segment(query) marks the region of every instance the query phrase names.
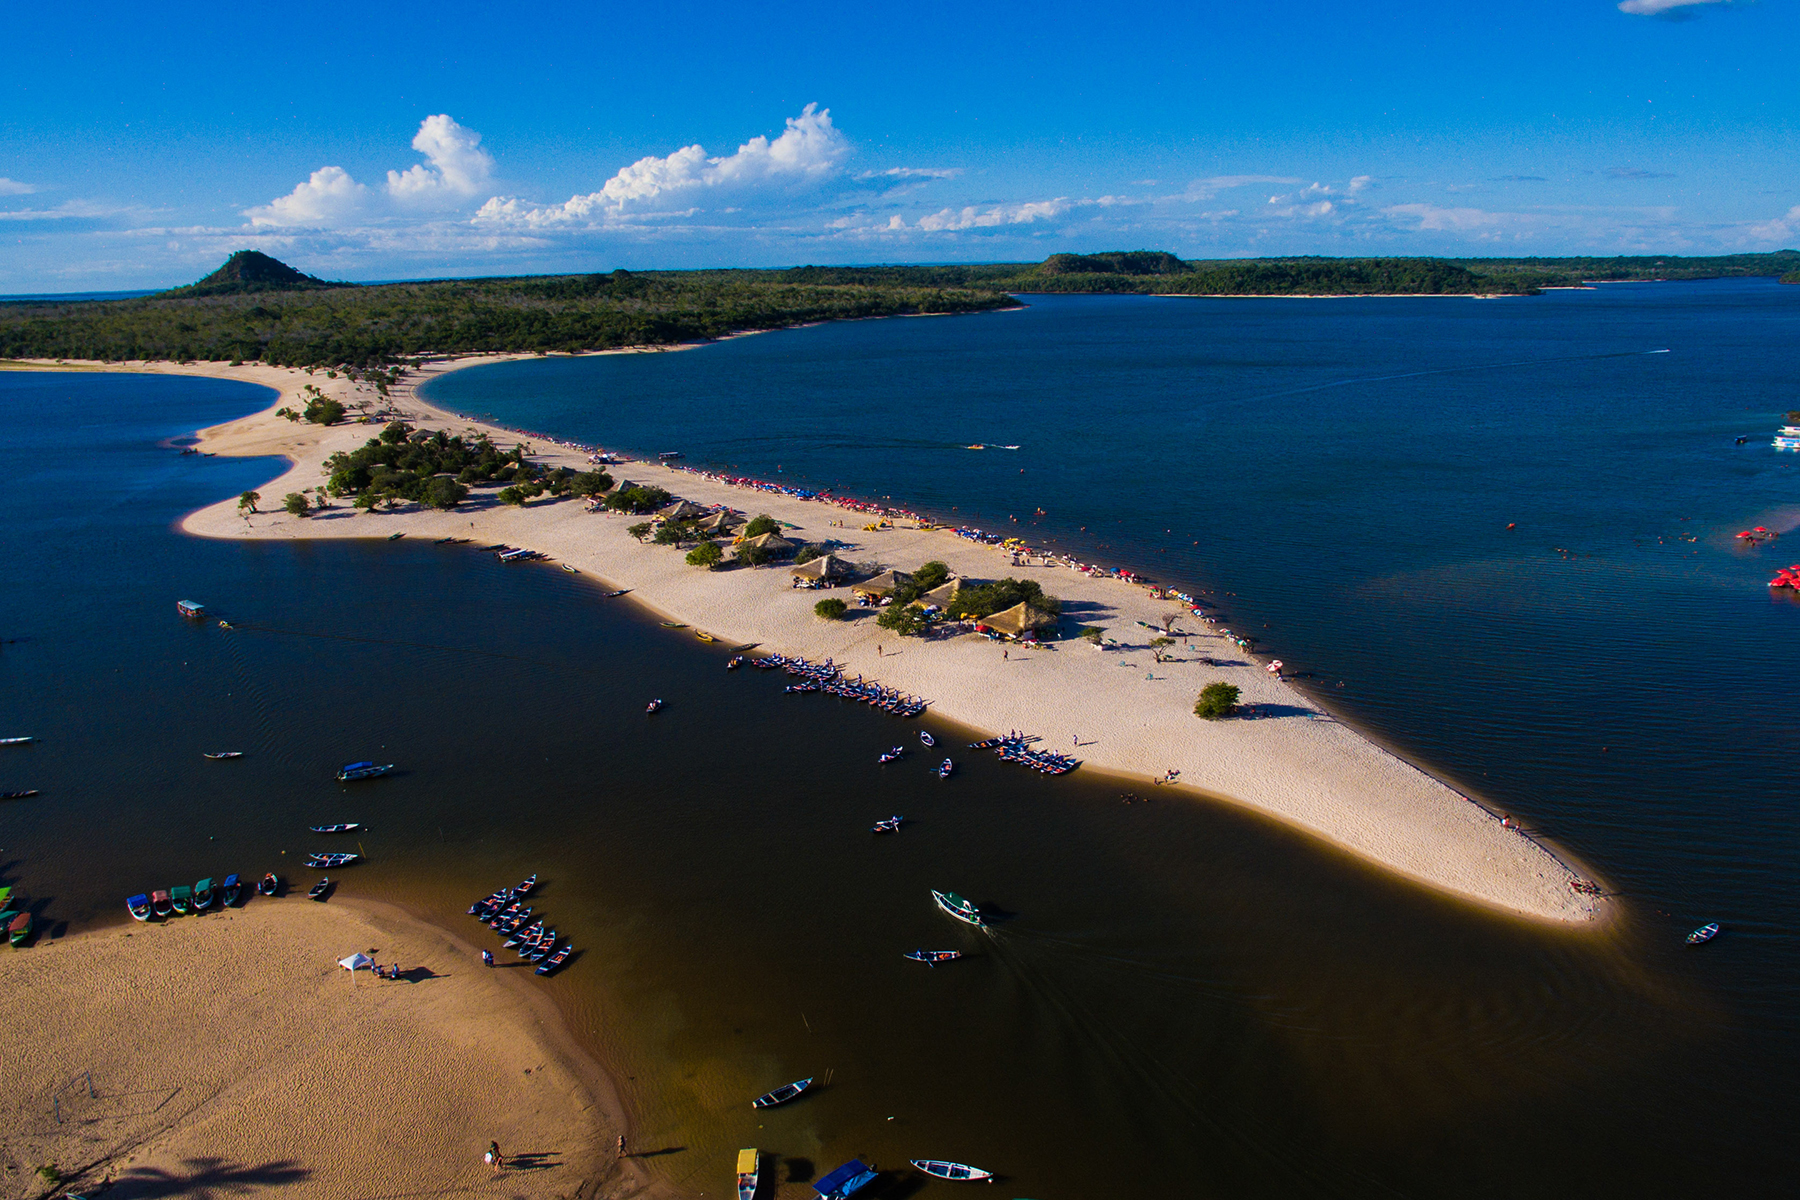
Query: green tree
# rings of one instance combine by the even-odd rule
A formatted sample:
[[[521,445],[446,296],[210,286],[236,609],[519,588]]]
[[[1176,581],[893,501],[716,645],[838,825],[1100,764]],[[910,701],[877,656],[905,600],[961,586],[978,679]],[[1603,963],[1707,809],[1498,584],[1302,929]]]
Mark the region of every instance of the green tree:
[[[747,542],[740,542],[736,548],[736,556],[739,562],[752,567],[762,566],[770,561],[772,557],[771,552],[764,547],[751,544]]]
[[[257,505],[261,498],[260,493],[253,491],[245,491],[239,496],[238,507],[239,511],[247,516],[257,512]]]
[[[894,606],[901,606],[909,603],[924,593],[943,585],[951,577],[947,564],[937,560],[930,560],[913,572],[911,581],[895,589],[891,597]]]
[[[1239,701],[1240,691],[1237,686],[1220,681],[1207,684],[1200,692],[1195,708],[1195,715],[1207,719],[1217,719],[1230,715]]]
[[[467,497],[469,489],[455,479],[447,475],[436,475],[426,485],[419,499],[424,505],[444,511],[452,510]]]
[[[837,598],[827,598],[817,602],[814,607],[815,614],[823,619],[832,620],[837,620],[843,617],[849,607],[844,600]]]
[[[760,514],[748,522],[741,535],[746,538],[752,538],[767,533],[779,533],[781,526],[772,516],[765,514]]]
[[[796,548],[792,560],[795,566],[819,558],[828,552],[827,547],[816,543],[803,543]]]
[[[923,632],[928,623],[920,611],[906,604],[894,603],[886,607],[877,618],[877,625],[901,636],[915,636]]]
[[[1079,636],[1097,646],[1102,644],[1104,633],[1102,628],[1094,626],[1087,626],[1080,630]]]
[[[318,397],[308,402],[303,414],[306,421],[326,426],[333,425],[342,420],[346,411],[344,405],[335,399],[327,397]]]
[[[597,470],[575,474],[571,482],[572,490],[576,495],[589,497],[601,494],[611,489],[613,485],[613,478],[605,472]]]
[[[653,526],[648,522],[641,522],[627,527],[627,533],[641,542],[651,533]]]
[[[694,524],[690,522],[665,521],[657,529],[651,541],[658,545],[679,545],[684,542],[694,540],[697,535]]]
[[[497,498],[501,503],[517,506],[522,508],[526,506],[529,498],[524,489],[514,485],[510,485],[498,491]]]
[[[713,569],[723,560],[724,554],[718,543],[708,540],[700,543],[687,553],[685,560],[689,565]]]
[[[1167,647],[1174,645],[1173,639],[1166,637],[1155,637],[1148,644],[1154,659],[1159,664],[1169,661],[1170,655]]]
[[[310,505],[306,497],[298,492],[289,492],[284,499],[284,507],[289,514],[295,516],[305,516],[310,514]]]
[[[365,511],[373,511],[380,499],[376,493],[365,491],[358,494],[353,501],[353,507]]]

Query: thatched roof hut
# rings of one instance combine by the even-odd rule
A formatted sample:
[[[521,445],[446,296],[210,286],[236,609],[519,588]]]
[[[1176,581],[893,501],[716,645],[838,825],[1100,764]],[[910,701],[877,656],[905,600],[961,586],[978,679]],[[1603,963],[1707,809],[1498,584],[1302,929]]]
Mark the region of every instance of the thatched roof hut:
[[[851,573],[851,567],[833,554],[827,553],[792,567],[791,572],[793,578],[810,581],[829,582]]]
[[[1056,626],[1057,618],[1032,607],[1025,601],[980,619],[979,623],[1003,635],[1014,637],[1023,636],[1026,632]]]
[[[744,518],[727,510],[719,510],[698,523],[698,528],[707,533],[723,535],[729,533],[733,528],[747,523]]]
[[[741,540],[738,544],[752,546],[766,551],[772,555],[778,555],[788,553],[796,549],[796,545],[775,532],[769,532],[755,537]]]
[[[689,501],[682,499],[677,499],[654,514],[660,519],[668,521],[683,521],[706,515],[707,510]]]
[[[865,581],[853,585],[851,591],[856,594],[868,596],[879,599],[886,597],[899,587],[912,581],[912,576],[907,573],[890,570]]]
[[[920,595],[912,603],[918,606],[937,606],[948,610],[963,586],[960,578],[952,577],[943,584]]]

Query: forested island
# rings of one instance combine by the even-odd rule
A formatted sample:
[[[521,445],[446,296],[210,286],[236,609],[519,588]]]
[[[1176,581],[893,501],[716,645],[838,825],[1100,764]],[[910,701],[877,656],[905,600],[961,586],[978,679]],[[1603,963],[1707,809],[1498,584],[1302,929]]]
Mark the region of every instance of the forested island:
[[[0,358],[262,362],[274,365],[374,368],[439,354],[573,352],[677,344],[829,320],[887,316],[966,313],[1017,307],[1016,294],[1056,292],[1185,295],[1530,295],[1544,288],[1589,282],[1767,276],[1800,282],[1800,251],[1716,257],[1506,258],[1479,259],[1297,257],[1190,261],[1157,250],[1053,255],[1041,263],[630,272],[355,285],[314,278],[256,251],[240,251],[218,270],[194,284],[145,297],[101,301],[0,303]]]

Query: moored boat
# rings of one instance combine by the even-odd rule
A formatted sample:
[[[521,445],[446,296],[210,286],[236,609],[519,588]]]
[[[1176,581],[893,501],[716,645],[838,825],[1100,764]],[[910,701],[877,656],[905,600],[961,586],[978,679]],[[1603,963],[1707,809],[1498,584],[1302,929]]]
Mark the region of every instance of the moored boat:
[[[186,600],[178,600],[177,605],[178,612],[181,616],[193,619],[202,619],[205,614],[205,607],[202,603]]]
[[[876,834],[891,834],[899,832],[905,817],[899,815],[894,815],[889,818],[877,821],[872,827],[872,832]]]
[[[955,893],[940,892],[934,889],[931,894],[941,910],[961,921],[979,927],[985,927],[986,921],[976,905]]]
[[[32,930],[33,924],[32,914],[28,911],[23,911],[16,914],[6,926],[7,935],[12,946],[17,947],[27,940]]]
[[[821,1200],[844,1200],[878,1179],[878,1173],[859,1159],[852,1159],[819,1179],[813,1186]]]
[[[31,743],[35,740],[33,735],[26,735],[3,738],[0,738],[0,745],[19,745]]]
[[[922,730],[918,732],[921,743],[929,748],[935,747],[935,738],[927,731]]]
[[[335,868],[349,865],[359,860],[361,856],[357,853],[345,852],[343,853],[308,853],[306,866],[314,868]]]
[[[13,799],[28,798],[39,794],[39,789],[33,788],[14,791],[0,792],[0,800],[9,799]]]
[[[994,1179],[992,1173],[972,1166],[939,1160],[911,1160],[912,1165],[927,1174],[944,1180],[972,1182],[990,1182]]]
[[[962,952],[955,950],[935,950],[918,949],[904,953],[904,957],[911,960],[933,965],[943,962],[953,961],[962,957]]]
[[[346,782],[371,778],[385,774],[394,768],[394,764],[378,765],[370,760],[347,764],[338,771],[336,779]]]
[[[203,757],[213,760],[226,760],[239,758],[243,756],[243,751],[226,751],[222,752],[203,752]]]
[[[186,915],[193,911],[193,893],[191,888],[187,886],[177,886],[170,889],[169,895],[175,914]]]
[[[128,910],[133,918],[139,921],[149,921],[152,911],[149,897],[145,894],[138,894],[128,898],[126,902]]]
[[[361,823],[349,822],[310,827],[311,832],[322,834],[331,834],[352,832],[362,829]]]
[[[215,899],[214,886],[214,880],[209,876],[198,881],[194,887],[193,898],[193,908],[196,913],[204,911],[212,907]]]
[[[760,1185],[761,1162],[759,1149],[747,1148],[739,1150],[737,1161],[737,1180],[736,1187],[738,1200],[753,1200]]]
[[[222,906],[227,908],[237,906],[242,896],[243,886],[239,875],[233,872],[226,877],[221,888]]]
[[[814,1081],[813,1076],[808,1078],[785,1084],[764,1094],[753,1101],[753,1108],[772,1108],[792,1101],[809,1088]]]
[[[174,915],[173,901],[169,891],[162,889],[152,891],[150,899],[152,915],[159,918],[167,918]]]
[[[319,880],[308,892],[309,898],[315,901],[322,902],[326,899],[332,887],[332,881],[327,877]]]
[[[904,753],[904,747],[900,746],[896,746],[878,756],[878,763],[885,764],[899,759]]]
[[[948,779],[953,773],[955,769],[955,765],[952,759],[946,757],[942,762],[937,770],[938,777],[941,779]]]
[[[646,706],[645,710],[647,714],[653,714],[659,711],[664,703],[659,697],[651,700]]]
[[[1702,926],[1695,930],[1686,937],[1687,944],[1700,944],[1710,941],[1720,933],[1720,926],[1716,921]]]
[[[266,896],[275,896],[279,890],[280,879],[274,872],[268,872],[258,883],[256,889],[258,894]]]
[[[566,945],[552,954],[536,967],[535,973],[541,975],[548,975],[553,973],[563,965],[573,952],[573,947]]]

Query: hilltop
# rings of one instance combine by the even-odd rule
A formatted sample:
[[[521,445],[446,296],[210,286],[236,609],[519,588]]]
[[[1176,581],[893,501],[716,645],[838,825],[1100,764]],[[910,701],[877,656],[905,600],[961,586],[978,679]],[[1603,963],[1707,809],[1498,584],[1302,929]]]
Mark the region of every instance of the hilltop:
[[[353,287],[353,284],[326,281],[303,273],[272,257],[254,250],[241,250],[231,255],[223,265],[196,283],[168,290],[162,296],[212,296],[270,292],[301,291]]]

